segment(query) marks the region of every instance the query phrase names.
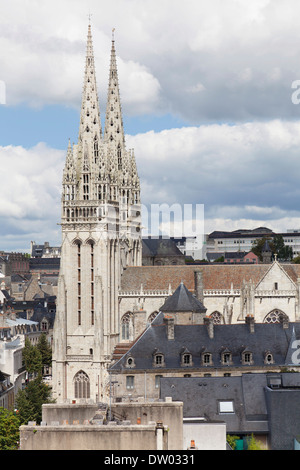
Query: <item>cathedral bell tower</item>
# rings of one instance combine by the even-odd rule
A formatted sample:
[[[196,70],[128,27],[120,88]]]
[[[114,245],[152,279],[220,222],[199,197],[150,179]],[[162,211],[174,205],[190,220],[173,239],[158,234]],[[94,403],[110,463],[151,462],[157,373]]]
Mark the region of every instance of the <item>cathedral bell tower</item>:
[[[133,151],[126,149],[120,98],[114,37],[112,43],[107,105],[104,135],[101,126],[91,29],[89,24],[88,30],[86,56],[78,141],[76,145],[68,145],[62,183],[61,217],[62,237],[61,257],[53,347],[53,396],[58,403],[75,401],[80,402],[86,401],[93,402],[106,400],[108,387],[107,367],[110,363],[112,350],[119,339],[120,322],[119,317],[118,295],[122,270],[129,265],[141,265],[141,221],[140,184]]]

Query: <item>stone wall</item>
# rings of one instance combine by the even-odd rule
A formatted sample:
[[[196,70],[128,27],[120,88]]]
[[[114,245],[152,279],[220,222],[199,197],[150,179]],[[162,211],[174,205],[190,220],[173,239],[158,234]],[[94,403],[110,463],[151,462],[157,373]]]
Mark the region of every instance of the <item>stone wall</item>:
[[[173,450],[181,450],[183,443],[183,403],[166,398],[165,401],[142,401],[127,403],[112,403],[111,407],[106,404],[106,412],[101,411],[101,405],[65,404],[49,404],[43,405],[42,416],[43,420],[40,426],[36,426],[32,423],[27,426],[20,426],[20,442],[21,450],[59,450],[63,449],[84,450],[158,450],[159,448]],[[94,418],[102,413],[105,425],[100,420]]]
[[[104,450],[108,451],[115,450],[156,450],[160,448],[164,450],[168,449],[168,434],[165,429],[162,430],[163,438],[161,444],[157,439],[157,427],[155,423],[154,424],[142,425],[81,425],[76,424],[72,425],[54,426],[37,426],[33,425],[20,427],[20,450]]]

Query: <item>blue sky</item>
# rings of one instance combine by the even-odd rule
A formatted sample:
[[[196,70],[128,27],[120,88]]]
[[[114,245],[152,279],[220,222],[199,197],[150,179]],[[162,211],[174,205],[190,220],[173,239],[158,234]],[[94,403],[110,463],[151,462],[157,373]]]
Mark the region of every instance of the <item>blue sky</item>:
[[[50,146],[62,150],[67,148],[69,137],[72,143],[78,140],[79,111],[80,110],[62,105],[43,106],[42,108],[32,108],[23,104],[18,106],[0,105],[1,139],[1,146],[14,145],[19,145],[29,148],[40,142],[45,142]],[[124,127],[129,135],[134,135],[152,130],[159,132],[165,129],[171,129],[175,127],[182,127],[186,125],[184,121],[171,115],[157,116],[153,115],[139,116],[128,116],[124,115]]]
[[[2,170],[2,189],[0,195],[0,250],[29,250],[30,240],[60,244],[59,228],[61,175],[68,141],[76,142],[77,138],[85,56],[88,16],[92,12],[92,29],[101,116],[105,117],[106,99],[112,28],[116,29],[115,33],[119,78],[127,146],[134,149],[141,181],[143,204],[205,204],[205,232],[264,226],[281,231],[300,227],[299,196],[300,104],[292,101],[293,91],[292,84],[300,78],[300,32],[298,24],[300,6],[297,0],[210,0],[182,2],[178,0],[91,0],[84,2],[78,0],[42,1],[0,0],[0,50],[1,60],[0,81],[6,85],[6,103],[0,104],[0,162]]]

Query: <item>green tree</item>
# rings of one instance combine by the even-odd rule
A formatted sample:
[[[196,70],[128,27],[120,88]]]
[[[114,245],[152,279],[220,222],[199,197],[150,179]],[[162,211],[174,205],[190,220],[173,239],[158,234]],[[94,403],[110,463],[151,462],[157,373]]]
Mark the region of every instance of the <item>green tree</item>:
[[[4,408],[0,408],[0,450],[17,450],[19,445],[19,431],[20,421],[19,416],[12,412]]]
[[[262,262],[262,249],[267,239],[273,255],[277,254],[278,260],[292,260],[293,256],[293,251],[291,247],[285,245],[282,235],[275,235],[273,239],[269,237],[265,237],[261,239],[256,240],[252,247],[252,252],[258,256]]]
[[[248,450],[263,450],[260,443],[254,438],[253,433],[248,439],[247,451]]]
[[[41,361],[43,366],[47,366],[50,367],[52,363],[52,349],[47,339],[47,337],[45,333],[43,333],[39,338],[37,345],[37,348],[41,355]]]
[[[32,345],[28,338],[26,338],[25,341],[25,346],[23,350],[23,359],[25,367],[28,373],[36,375],[42,371],[42,355],[38,348],[37,347]]]
[[[228,433],[226,437],[227,441],[227,442],[234,451],[236,447],[236,442],[239,438],[239,436],[233,435],[229,435]]]
[[[262,250],[264,245],[266,241],[267,240],[272,251],[273,253],[273,246],[272,239],[268,237],[263,237],[265,238],[258,239],[257,238],[252,246],[252,247],[251,251],[256,255],[259,257],[260,261],[262,261]]]
[[[278,259],[285,260],[291,260],[293,257],[293,251],[291,247],[284,244],[283,236],[279,235],[275,235],[273,241],[273,245],[272,249],[274,254],[275,252],[278,256]]]
[[[51,388],[47,384],[43,383],[41,373],[39,373],[35,379],[29,382],[24,390],[19,390],[19,391],[16,397],[16,404],[20,421],[20,424],[26,424],[30,421],[36,421],[37,424],[40,424],[42,417],[42,405],[48,403],[55,403],[51,398]]]

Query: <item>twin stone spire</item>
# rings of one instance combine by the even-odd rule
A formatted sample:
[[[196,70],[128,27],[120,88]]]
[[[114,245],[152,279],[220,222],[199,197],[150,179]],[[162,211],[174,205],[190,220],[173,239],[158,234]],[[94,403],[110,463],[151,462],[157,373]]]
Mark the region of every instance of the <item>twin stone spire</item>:
[[[90,206],[89,216],[97,218],[100,205],[125,199],[130,204],[140,204],[140,184],[133,150],[126,150],[119,86],[115,44],[114,37],[112,42],[105,124],[104,133],[102,130],[96,78],[91,26],[89,24],[88,29],[84,82],[82,97],[78,143],[72,146],[69,141],[63,177],[62,208],[62,223],[74,223],[82,218],[83,210],[74,210],[74,205]]]

